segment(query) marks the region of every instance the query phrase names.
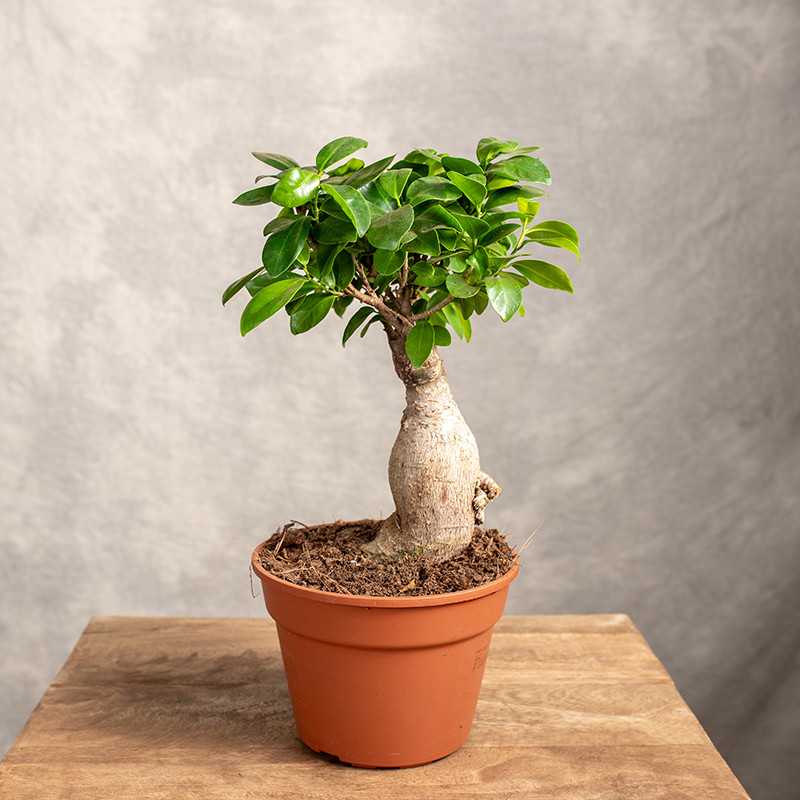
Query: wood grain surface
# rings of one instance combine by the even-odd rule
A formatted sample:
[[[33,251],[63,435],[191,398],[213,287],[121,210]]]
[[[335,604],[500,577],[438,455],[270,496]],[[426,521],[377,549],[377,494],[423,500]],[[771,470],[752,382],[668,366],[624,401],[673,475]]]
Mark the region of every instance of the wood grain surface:
[[[671,679],[628,617],[621,615],[506,617],[496,627],[472,734],[463,749],[437,763],[407,770],[360,770],[312,752],[296,736],[274,625],[269,619],[144,618],[94,617],[0,767],[1,800],[99,800],[299,798],[306,800],[470,798],[532,798],[573,800],[606,798],[732,800],[748,797],[675,689]]]

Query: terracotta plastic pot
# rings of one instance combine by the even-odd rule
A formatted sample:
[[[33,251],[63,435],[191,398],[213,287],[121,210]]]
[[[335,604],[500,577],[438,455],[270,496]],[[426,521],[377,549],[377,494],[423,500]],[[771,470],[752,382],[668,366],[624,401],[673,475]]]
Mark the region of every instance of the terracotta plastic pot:
[[[428,763],[456,751],[469,737],[493,627],[502,615],[509,586],[519,571],[518,561],[502,578],[471,590],[423,597],[381,597],[342,595],[295,586],[263,570],[255,552],[252,566],[261,581],[267,610],[276,622],[297,730],[301,739],[313,750],[330,754],[351,765],[369,767],[409,767]]]

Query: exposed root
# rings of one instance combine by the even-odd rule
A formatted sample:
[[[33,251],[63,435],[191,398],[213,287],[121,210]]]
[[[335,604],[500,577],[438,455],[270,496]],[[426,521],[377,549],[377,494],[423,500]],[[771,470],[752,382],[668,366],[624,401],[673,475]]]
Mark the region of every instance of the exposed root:
[[[478,485],[486,494],[490,501],[492,501],[501,494],[502,489],[490,475],[484,472],[480,472],[478,476]]]
[[[402,546],[402,539],[396,510],[387,518],[382,523],[378,533],[372,541],[367,542],[362,545],[362,550],[367,553],[374,556],[396,556],[401,552]]]
[[[488,503],[501,494],[502,489],[494,480],[491,476],[483,472],[479,472],[476,482],[475,493],[472,506],[475,512],[475,523],[479,525],[483,524],[485,520],[485,515],[484,510]]]
[[[431,563],[438,563],[455,555],[466,546],[461,543],[438,539],[424,547],[421,543],[415,547],[409,545],[409,541],[401,529],[398,515],[396,510],[382,523],[375,538],[362,544],[361,550],[369,556],[390,559],[405,558],[411,556],[419,556],[424,553],[426,559]]]

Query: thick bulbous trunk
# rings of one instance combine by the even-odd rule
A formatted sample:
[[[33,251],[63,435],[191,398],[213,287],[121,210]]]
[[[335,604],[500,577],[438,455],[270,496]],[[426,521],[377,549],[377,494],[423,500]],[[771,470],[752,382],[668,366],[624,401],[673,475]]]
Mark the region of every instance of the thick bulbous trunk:
[[[450,391],[441,357],[436,348],[420,370],[414,370],[406,354],[404,337],[389,334],[389,338],[397,374],[406,386],[406,404],[399,432],[389,458],[389,481],[396,509],[385,521],[377,537],[365,549],[376,555],[396,556],[412,552],[423,552],[431,562],[443,561],[453,556],[471,541],[475,523],[482,523],[484,506],[500,493],[500,487],[487,475],[481,471],[477,444]]]

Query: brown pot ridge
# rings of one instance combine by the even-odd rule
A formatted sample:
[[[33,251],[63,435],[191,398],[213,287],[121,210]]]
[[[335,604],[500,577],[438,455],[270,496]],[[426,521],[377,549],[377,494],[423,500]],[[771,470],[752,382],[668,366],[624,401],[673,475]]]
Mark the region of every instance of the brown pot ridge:
[[[510,583],[520,570],[518,561],[499,579],[472,589],[447,594],[407,597],[377,597],[337,594],[293,585],[263,570],[255,550],[251,566],[261,581],[267,610],[276,622],[298,735],[313,750],[330,754],[351,765],[369,767],[410,767],[432,762],[457,750],[469,737],[493,627],[502,615]]]

